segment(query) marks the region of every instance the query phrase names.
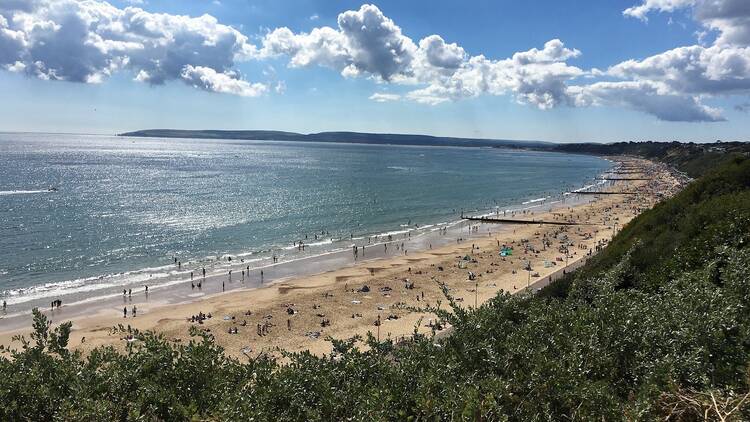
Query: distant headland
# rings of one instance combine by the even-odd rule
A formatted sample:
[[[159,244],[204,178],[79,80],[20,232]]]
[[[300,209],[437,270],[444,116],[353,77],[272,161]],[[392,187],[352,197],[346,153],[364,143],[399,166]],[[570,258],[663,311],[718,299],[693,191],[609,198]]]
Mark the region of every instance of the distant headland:
[[[439,137],[426,135],[406,134],[391,134],[337,131],[306,134],[282,131],[254,130],[186,130],[164,129],[150,129],[117,134],[119,136],[142,137],[181,138],[255,140],[321,142],[398,145],[427,146],[496,147],[523,148],[537,148],[552,147],[552,142],[473,138]]]

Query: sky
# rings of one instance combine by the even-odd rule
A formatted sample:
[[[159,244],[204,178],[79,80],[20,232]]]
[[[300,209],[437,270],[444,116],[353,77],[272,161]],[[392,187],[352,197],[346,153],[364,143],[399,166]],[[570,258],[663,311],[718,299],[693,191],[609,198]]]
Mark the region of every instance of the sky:
[[[339,130],[566,142],[642,140],[673,141],[750,140],[750,0],[496,0],[492,1],[390,0],[373,3],[323,0],[111,0],[0,0],[0,131],[91,133],[116,133],[147,128],[284,130],[306,133]]]

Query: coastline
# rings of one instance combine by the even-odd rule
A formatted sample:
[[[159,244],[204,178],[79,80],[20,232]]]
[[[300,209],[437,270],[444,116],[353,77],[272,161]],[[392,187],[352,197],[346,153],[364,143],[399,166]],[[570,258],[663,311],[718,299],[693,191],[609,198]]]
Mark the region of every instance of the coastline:
[[[17,248],[6,251],[0,267],[4,290],[0,294],[8,302],[7,312],[0,313],[0,326],[19,327],[16,316],[30,315],[31,308],[48,309],[52,301],[61,300],[63,304],[56,318],[75,316],[68,305],[113,306],[126,288],[134,294],[148,286],[152,294],[150,300],[188,301],[184,286],[192,271],[206,270],[206,275],[226,276],[229,270],[239,273],[249,264],[252,279],[242,287],[259,282],[259,269],[278,267],[271,264],[273,255],[279,257],[279,266],[287,267],[297,260],[305,267],[315,265],[308,259],[350,249],[353,244],[363,245],[368,237],[393,233],[396,238],[410,230],[412,238],[421,232],[456,223],[461,212],[491,212],[498,208],[522,208],[529,198],[550,197],[560,199],[562,193],[595,183],[594,179],[612,166],[600,158],[552,153],[484,150],[435,146],[429,154],[418,147],[395,151],[387,147],[370,148],[351,145],[342,150],[323,148],[328,160],[340,153],[355,163],[372,153],[391,154],[372,167],[382,173],[382,189],[360,188],[351,191],[349,196],[327,197],[328,190],[308,186],[322,202],[313,199],[301,201],[292,194],[271,202],[276,209],[255,209],[264,197],[251,189],[217,189],[211,198],[199,193],[206,187],[192,182],[203,172],[191,170],[185,175],[180,170],[170,174],[169,185],[154,184],[172,196],[166,207],[141,206],[152,194],[142,183],[132,186],[123,180],[101,189],[113,196],[100,195],[99,188],[80,191],[64,187],[59,196],[31,195],[16,198],[18,209],[30,208],[18,224],[3,232]],[[219,156],[226,157],[227,165],[210,164],[211,174],[234,180],[236,165],[253,170],[265,153],[278,154],[278,150],[260,142],[220,148]],[[184,148],[170,142],[130,146],[122,153],[140,155],[142,150],[158,155],[165,148],[176,153],[184,149],[188,162],[200,167],[198,157],[214,157],[214,144],[190,144]],[[18,141],[21,146],[38,142],[64,152],[69,140],[31,139]],[[287,271],[275,278],[312,275],[312,271]],[[112,140],[84,140],[95,150]],[[350,186],[367,186],[365,171]],[[158,291],[166,288],[177,293],[175,298],[165,298]],[[435,191],[423,194],[423,186],[429,186],[439,176]],[[45,222],[57,215],[55,224],[35,225],[33,217]],[[319,176],[315,165],[305,176],[305,181]],[[349,177],[345,166],[332,168],[341,177]],[[298,174],[294,165],[272,167]],[[131,189],[125,198],[117,199],[116,191]],[[293,242],[301,240],[308,246],[299,252]],[[297,212],[296,202],[313,205]],[[139,175],[147,187],[151,184],[146,173]],[[294,145],[289,145],[282,155],[294,154]],[[401,172],[414,170],[419,176],[413,177]],[[340,259],[327,267],[338,267],[343,263]],[[476,163],[476,173],[465,171]],[[63,212],[68,203],[76,209]],[[426,243],[408,249],[426,248]],[[265,189],[266,199],[274,190]],[[336,188],[337,196],[347,190]],[[226,186],[245,186],[230,182]],[[536,169],[541,162],[550,164]],[[82,194],[93,195],[87,201]]]
[[[197,326],[210,329],[229,354],[237,356],[280,348],[291,351],[307,350],[320,354],[330,352],[330,344],[324,337],[344,338],[376,331],[375,320],[381,314],[381,338],[405,336],[412,332],[419,318],[425,318],[418,331],[430,332],[424,323],[430,316],[403,310],[394,305],[401,303],[418,307],[428,303],[434,305],[441,295],[434,277],[448,285],[457,297],[463,297],[465,306],[482,303],[502,290],[514,293],[523,291],[528,284],[538,288],[564,265],[554,259],[560,254],[553,247],[532,255],[519,253],[524,238],[538,248],[540,236],[562,233],[560,227],[532,225],[495,225],[491,223],[479,223],[477,231],[460,242],[449,241],[439,246],[397,256],[377,257],[313,274],[281,274],[273,284],[227,291],[202,292],[200,297],[183,302],[158,299],[156,292],[148,302],[138,302],[138,318],[122,318],[122,301],[91,315],[72,315],[61,318],[47,311],[55,324],[70,318],[74,323],[70,344],[85,351],[102,344],[124,345],[119,335],[110,335],[109,328],[118,324],[128,324],[137,329],[153,329],[173,339],[184,341],[188,338],[186,318],[201,312],[214,314],[212,318]],[[586,219],[588,224],[567,230],[571,238],[579,237],[581,228],[588,227],[590,238],[573,240],[578,244],[593,247],[611,237],[614,221],[621,227],[637,214],[631,208],[654,205],[656,191],[643,193],[640,204],[633,204],[634,198],[612,195],[571,207],[564,205],[549,211],[534,213],[534,219]],[[505,261],[498,261],[496,246],[503,243],[513,245],[518,254]],[[28,332],[28,328],[5,330],[0,334],[0,344],[9,346],[11,335]],[[569,268],[586,257],[585,251],[572,249]],[[258,336],[255,328],[262,320],[271,323],[269,335]],[[519,270],[524,256],[531,261],[536,277]],[[466,264],[467,268],[458,268],[459,258],[469,254],[479,262]],[[479,290],[474,292],[475,282],[467,282],[466,271],[476,272]],[[643,187],[647,182],[627,182],[618,186]],[[405,278],[416,284],[412,290],[404,288]],[[658,183],[671,183],[667,175],[661,174]],[[239,334],[227,334],[228,327],[238,327]],[[639,160],[642,166],[654,169],[654,164]],[[320,321],[330,319],[331,326],[321,327]],[[368,286],[369,292],[351,292],[364,286]],[[546,260],[557,264],[547,268],[541,263]],[[297,312],[289,315],[288,308]],[[388,320],[389,315],[399,319]],[[319,333],[318,339],[310,334]],[[362,317],[351,318],[354,313]]]

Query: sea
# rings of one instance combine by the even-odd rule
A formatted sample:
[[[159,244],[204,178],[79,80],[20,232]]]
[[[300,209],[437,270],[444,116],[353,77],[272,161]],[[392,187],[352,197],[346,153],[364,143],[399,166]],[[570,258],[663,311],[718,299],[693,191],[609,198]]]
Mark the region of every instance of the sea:
[[[611,167],[610,161],[591,156],[492,148],[439,147],[266,141],[140,138],[94,135],[0,133],[0,298],[8,304],[8,315],[28,313],[32,307],[48,307],[51,300],[60,299],[65,303],[94,302],[146,284],[153,290],[173,288],[205,268],[209,275],[226,274],[230,270],[256,274],[258,268],[268,268],[338,254],[350,254],[353,245],[379,245],[393,239],[415,239],[462,225],[462,215],[481,215],[533,208],[564,200],[565,193],[596,186],[597,178]]]

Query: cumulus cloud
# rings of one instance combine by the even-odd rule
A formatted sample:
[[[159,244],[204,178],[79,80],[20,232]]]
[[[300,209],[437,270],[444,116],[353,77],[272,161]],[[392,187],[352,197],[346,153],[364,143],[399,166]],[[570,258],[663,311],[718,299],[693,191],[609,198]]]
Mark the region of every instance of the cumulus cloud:
[[[628,79],[644,85],[659,86],[666,99],[674,97],[685,100],[683,105],[690,110],[684,110],[685,120],[693,121],[720,120],[718,110],[702,106],[700,102],[702,98],[733,95],[747,95],[750,91],[750,3],[746,0],[643,0],[641,4],[624,10],[625,15],[645,20],[652,11],[669,13],[684,9],[689,10],[695,20],[707,29],[699,35],[702,42],[710,31],[717,35],[711,46],[697,45],[676,48],[639,60],[628,60],[610,67],[606,74],[617,78]]]
[[[747,48],[734,45],[718,45],[725,32],[712,47],[695,46],[679,48],[641,60],[629,60],[615,65],[603,72],[597,69],[585,70],[567,63],[581,56],[581,52],[557,39],[550,40],[541,47],[518,52],[505,59],[492,59],[481,55],[471,56],[457,43],[447,42],[439,35],[430,35],[416,42],[405,36],[400,27],[373,5],[364,5],[358,10],[347,11],[339,15],[337,28],[319,27],[307,32],[296,33],[287,28],[278,28],[265,35],[260,57],[288,55],[290,67],[321,66],[334,69],[346,77],[372,77],[379,81],[415,86],[403,95],[375,93],[369,99],[382,102],[404,99],[427,105],[433,105],[486,95],[511,95],[517,102],[545,109],[561,106],[581,107],[602,106],[628,107],[668,121],[718,121],[722,119],[719,110],[704,105],[700,98],[724,93],[728,95],[746,92],[750,80]],[[696,16],[706,20],[708,29],[719,28],[718,19],[725,19],[738,13],[736,0],[646,0],[641,4],[625,11],[626,15],[644,19],[653,11],[668,12],[687,7],[694,8]],[[586,85],[574,85],[582,77],[589,79],[616,79],[616,81],[601,81]],[[717,11],[708,7],[718,1],[725,2]]]
[[[363,75],[372,75],[388,82],[396,75],[405,73],[411,64],[416,47],[411,39],[403,35],[400,28],[374,5],[364,5],[358,10],[347,11],[338,15],[338,28],[325,27],[315,28],[309,33],[294,33],[288,28],[279,28],[267,34],[263,41],[262,56],[274,56],[282,54],[290,56],[292,66],[298,67],[312,65],[320,65],[338,70],[345,76],[351,77]]]
[[[401,99],[401,95],[396,94],[382,93],[374,93],[368,98],[371,100],[378,102],[386,102],[397,101]]]
[[[454,43],[447,44],[440,35],[431,35],[419,41],[419,50],[427,64],[436,68],[447,69],[457,69],[465,61],[466,54],[463,48]]]
[[[639,61],[635,60],[629,60],[611,67],[607,73],[616,77],[640,80],[659,81],[669,87],[671,92],[695,95],[738,94],[744,93],[750,90],[750,47],[722,47],[718,46],[706,47],[696,45],[687,47],[681,47],[658,54]]]
[[[219,73],[215,70],[209,67],[186,65],[181,73],[182,79],[192,86],[201,89],[212,92],[231,94],[249,97],[256,97],[261,95],[267,91],[267,86],[263,84],[257,83],[252,84],[246,81],[239,79],[235,73],[231,72]]]
[[[536,48],[514,54],[510,59],[490,60],[481,55],[470,57],[460,45],[447,42],[438,35],[430,35],[416,43],[403,34],[400,27],[373,5],[363,5],[359,10],[342,12],[338,18],[338,28],[320,27],[307,32],[295,33],[288,28],[278,28],[265,35],[260,53],[262,57],[288,56],[290,67],[321,66],[338,70],[344,77],[371,76],[380,81],[423,86],[406,94],[404,98],[421,103],[433,105],[448,101],[474,97],[484,94],[497,95],[514,94],[518,101],[546,109],[566,102],[565,81],[585,74],[580,68],[567,65],[565,61],[578,57],[581,51],[567,48],[557,39],[547,42],[541,50]]]
[[[431,77],[427,87],[410,92],[406,97],[420,103],[435,105],[451,100],[476,97],[483,94],[496,95],[513,94],[519,102],[534,105],[541,109],[548,109],[567,102],[566,81],[582,76],[585,72],[579,68],[565,64],[565,60],[578,56],[580,52],[566,48],[560,40],[550,40],[541,50],[534,48],[524,52],[515,53],[511,58],[500,60],[490,60],[483,56],[474,56],[456,66],[447,77]]]
[[[648,17],[648,14],[653,11],[668,12],[672,12],[679,9],[693,6],[696,2],[696,0],[643,0],[642,4],[628,8],[623,11],[623,15],[637,18],[645,21]]]
[[[237,61],[246,59],[255,55],[255,48],[242,33],[229,26],[223,25],[210,15],[196,17],[151,13],[136,7],[117,8],[103,1],[89,0],[35,0],[27,1],[12,0],[3,3],[0,9],[0,66],[43,79],[91,83],[101,82],[118,70],[130,70],[137,81],[158,85],[170,80],[183,80],[195,86],[197,80],[212,81],[201,83],[202,90],[217,87],[217,92],[228,92],[243,95],[257,88],[257,84],[242,83],[230,73]],[[185,79],[185,73],[195,78]],[[203,77],[195,80],[199,72]]]
[[[409,82],[418,82],[429,83],[437,79],[450,77],[453,74],[464,64],[468,57],[464,49],[455,43],[446,43],[443,38],[438,35],[431,35],[420,40],[412,62],[412,67],[407,74],[402,75],[399,81],[402,83]]]
[[[345,42],[341,33],[329,27],[315,28],[309,33],[295,34],[289,28],[283,27],[272,31],[265,36],[260,54],[262,58],[283,55],[289,56],[291,67],[301,67],[316,65],[327,67],[340,71],[347,67],[350,56],[345,46]]]
[[[695,19],[708,29],[720,33],[715,44],[722,45],[750,45],[750,3],[746,0],[643,0],[641,4],[634,6],[623,11],[624,15],[637,18],[646,21],[650,12],[674,12],[681,9],[690,9]]]
[[[656,116],[659,120],[675,122],[681,121],[700,122],[710,122],[723,121],[720,110],[704,105],[696,98],[672,93],[669,89],[662,85],[646,81],[623,81],[619,82],[599,82],[583,86],[573,86],[568,89],[569,96],[577,107],[597,106],[626,107]]]
[[[581,107],[612,106],[631,108],[667,121],[721,121],[720,110],[703,104],[704,99],[720,95],[745,95],[750,88],[750,51],[747,44],[747,34],[750,3],[745,0],[643,0],[640,4],[623,11],[625,15],[645,20],[653,11],[668,12],[689,8],[696,20],[717,35],[713,45],[681,47],[640,60],[628,60],[601,71],[597,69],[585,70],[567,63],[581,56],[581,52],[557,39],[550,40],[541,47],[518,52],[508,58],[494,59],[481,55],[471,56],[457,43],[445,41],[440,35],[430,35],[416,42],[405,36],[400,27],[372,4],[339,14],[337,28],[319,27],[307,32],[296,33],[287,28],[278,28],[265,35],[259,57],[288,55],[290,67],[322,66],[334,69],[346,77],[371,77],[379,81],[415,86],[404,95],[374,93],[370,98],[375,101],[407,100],[430,105],[487,95],[511,95],[517,102],[545,109],[561,106]],[[575,84],[583,77],[600,81],[582,85]]]
[[[261,38],[259,49],[244,34],[209,15],[194,17],[147,12],[137,7],[117,8],[102,0],[0,0],[0,68],[43,79],[98,83],[119,71],[129,71],[136,81],[156,85],[175,80],[206,91],[253,97],[272,92],[283,93],[285,86],[272,72],[265,72],[266,83],[247,82],[236,69],[240,61],[285,58],[290,68],[317,66],[329,68],[348,78],[366,77],[380,84],[397,84],[406,88],[403,94],[375,93],[368,98],[378,102],[405,100],[430,105],[484,96],[507,96],[536,108],[613,106],[631,108],[668,121],[721,121],[720,110],[703,104],[716,96],[747,95],[750,91],[750,0],[643,0],[622,12],[627,16],[646,20],[651,13],[668,13],[688,9],[695,20],[705,27],[706,39],[715,34],[710,44],[679,47],[646,58],[622,61],[604,70],[585,70],[570,63],[583,54],[557,39],[501,59],[469,54],[460,44],[435,34],[414,41],[376,6],[368,4],[339,14],[336,27],[321,26],[304,33],[282,27],[267,31]]]

